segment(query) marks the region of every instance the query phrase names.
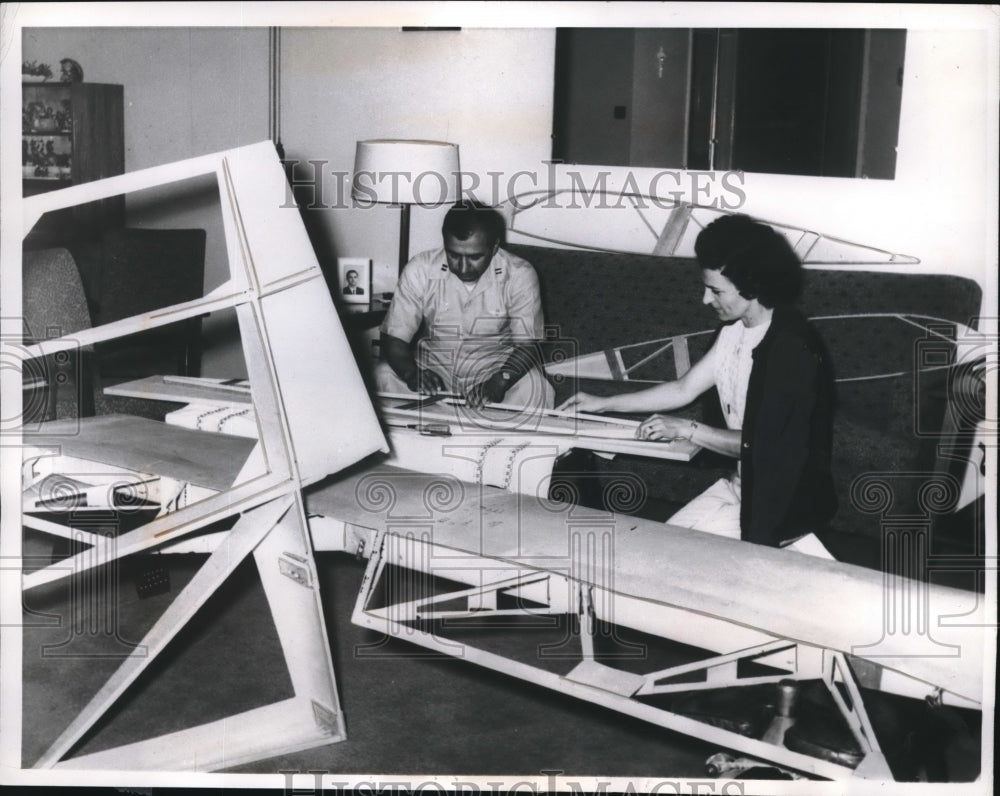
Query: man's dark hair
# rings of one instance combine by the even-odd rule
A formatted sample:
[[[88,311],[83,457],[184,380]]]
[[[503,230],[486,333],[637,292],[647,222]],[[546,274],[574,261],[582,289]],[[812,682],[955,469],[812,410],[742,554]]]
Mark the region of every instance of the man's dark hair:
[[[745,215],[735,214],[720,217],[703,229],[696,239],[695,252],[699,264],[703,269],[718,270],[733,283],[743,297],[749,299],[756,298],[764,307],[773,308],[776,304],[793,302],[800,292],[802,281],[802,269],[800,260],[785,237],[767,225],[756,221]]]
[[[442,228],[442,235],[460,240],[466,240],[478,232],[482,232],[490,246],[501,241],[505,230],[505,223],[501,214],[495,209],[475,200],[464,200],[457,203],[450,208],[445,217]]]

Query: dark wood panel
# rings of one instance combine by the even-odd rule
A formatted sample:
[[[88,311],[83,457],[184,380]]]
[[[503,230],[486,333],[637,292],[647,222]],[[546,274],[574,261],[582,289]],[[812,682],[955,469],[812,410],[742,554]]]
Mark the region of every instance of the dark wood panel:
[[[557,62],[562,65],[561,75],[556,77],[564,81],[555,89],[562,98],[556,109],[554,142],[560,147],[553,151],[553,159],[576,163],[597,163],[607,165],[629,165],[630,121],[632,110],[633,31],[629,29],[563,29],[557,33]]]
[[[72,121],[71,144],[72,148],[70,181],[25,179],[22,192],[26,196],[122,174],[124,170],[124,90],[122,85],[75,83],[70,86],[64,84],[32,85],[32,93],[46,92],[56,96],[70,90]],[[124,226],[124,197],[118,196],[45,215],[25,238],[25,247],[31,249],[65,246],[75,241],[98,238],[107,230]]]
[[[567,162],[620,166],[726,170],[820,176],[892,178],[894,174],[906,32],[899,29],[712,29],[564,29],[557,32],[553,158]]]

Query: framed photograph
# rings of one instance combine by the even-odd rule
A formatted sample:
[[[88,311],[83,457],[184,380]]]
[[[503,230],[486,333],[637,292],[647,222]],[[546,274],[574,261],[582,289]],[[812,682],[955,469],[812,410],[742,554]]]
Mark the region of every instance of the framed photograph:
[[[338,297],[343,303],[366,304],[371,301],[371,283],[372,261],[366,258],[338,258]]]

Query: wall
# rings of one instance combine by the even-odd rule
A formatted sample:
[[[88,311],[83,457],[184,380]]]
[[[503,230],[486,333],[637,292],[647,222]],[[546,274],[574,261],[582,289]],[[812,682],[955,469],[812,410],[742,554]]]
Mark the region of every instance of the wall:
[[[466,186],[477,180],[489,185],[489,171],[504,172],[505,177],[520,168],[533,168],[550,156],[554,75],[554,30],[480,30],[404,32],[397,28],[329,29],[292,28],[281,31],[281,138],[290,159],[323,161],[325,203],[331,209],[305,214],[320,259],[330,265],[336,256],[371,257],[374,261],[373,278],[376,292],[393,290],[397,271],[399,210],[385,206],[360,209],[338,206],[335,174],[340,173],[341,196],[349,197],[349,176],[353,166],[356,141],[377,138],[404,138],[448,141],[459,144],[462,171],[470,173]],[[440,244],[440,226],[446,208],[414,208],[411,214],[411,254]],[[311,165],[296,171],[301,179],[312,178]]]
[[[23,35],[23,59],[57,64],[62,57],[72,57],[83,66],[86,82],[124,84],[125,169],[131,171],[257,142],[268,138],[268,37],[267,28],[160,28],[28,28]],[[220,216],[204,213],[215,199],[198,193],[180,206],[173,202],[167,207],[136,199],[127,201],[126,223],[132,226],[161,228],[208,227],[205,286],[209,290],[229,276]],[[214,317],[205,323],[206,350],[202,369],[207,374],[225,376],[246,375],[233,321]]]

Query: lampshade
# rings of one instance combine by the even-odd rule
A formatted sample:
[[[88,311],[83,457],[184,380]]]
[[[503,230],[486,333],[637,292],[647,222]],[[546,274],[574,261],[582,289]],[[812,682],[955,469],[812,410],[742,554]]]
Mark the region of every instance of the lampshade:
[[[418,140],[377,139],[357,142],[352,194],[353,199],[363,202],[402,204],[437,205],[454,202],[458,199],[460,171],[458,145],[445,142]]]

